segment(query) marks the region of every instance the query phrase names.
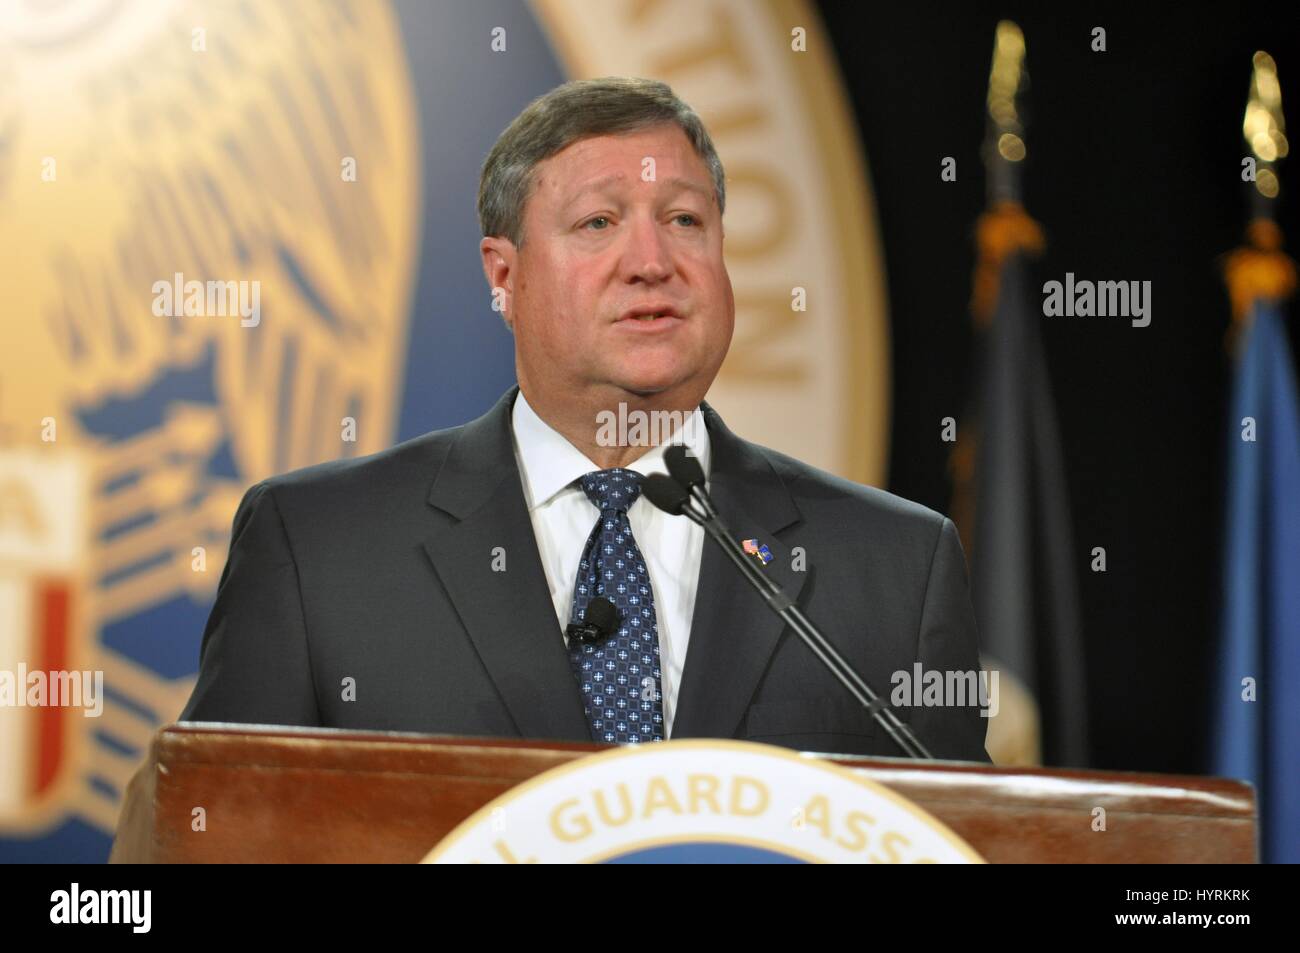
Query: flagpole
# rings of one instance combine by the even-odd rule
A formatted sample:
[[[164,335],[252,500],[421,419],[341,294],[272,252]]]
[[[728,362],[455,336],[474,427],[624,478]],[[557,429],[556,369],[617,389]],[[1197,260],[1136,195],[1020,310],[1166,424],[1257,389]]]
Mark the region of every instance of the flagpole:
[[[1282,190],[1276,164],[1289,153],[1276,64],[1267,52],[1259,51],[1254,54],[1251,87],[1243,123],[1243,135],[1252,154],[1245,160],[1254,170],[1247,169],[1251,218],[1246,230],[1246,243],[1226,257],[1224,268],[1232,309],[1232,321],[1225,336],[1225,346],[1233,355],[1237,352],[1242,330],[1249,322],[1253,305],[1260,300],[1281,301],[1291,296],[1296,289],[1297,275],[1295,263],[1281,251],[1282,235],[1276,223],[1276,207]]]
[[[1233,309],[1226,342],[1234,370],[1228,420],[1220,650],[1211,735],[1211,768],[1214,773],[1247,779],[1258,787],[1262,858],[1267,862],[1300,862],[1300,667],[1300,417],[1300,392],[1281,305],[1296,289],[1296,264],[1284,254],[1275,211],[1281,188],[1276,166],[1288,153],[1276,66],[1271,56],[1257,51],[1242,133],[1252,154],[1243,161],[1243,178],[1251,184],[1246,244],[1226,256],[1224,272]]]

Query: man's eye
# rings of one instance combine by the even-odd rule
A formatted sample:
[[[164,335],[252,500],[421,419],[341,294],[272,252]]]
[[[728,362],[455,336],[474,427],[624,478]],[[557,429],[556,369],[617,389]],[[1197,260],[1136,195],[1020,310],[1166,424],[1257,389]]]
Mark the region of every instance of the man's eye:
[[[696,225],[700,224],[699,220],[693,214],[687,213],[682,213],[675,217],[677,220],[688,219],[690,225]]]
[[[608,218],[604,216],[597,216],[584,224],[583,228],[588,228],[594,225],[598,222],[608,223]],[[595,230],[603,230],[603,227],[594,229]]]

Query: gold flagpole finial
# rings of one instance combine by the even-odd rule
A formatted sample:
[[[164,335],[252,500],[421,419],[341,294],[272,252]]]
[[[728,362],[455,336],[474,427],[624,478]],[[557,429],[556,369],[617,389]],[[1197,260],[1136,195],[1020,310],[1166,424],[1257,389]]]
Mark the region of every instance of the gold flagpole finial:
[[[1006,161],[1017,162],[1025,158],[1026,148],[1022,137],[1023,129],[1017,99],[1026,84],[1024,68],[1025,42],[1021,29],[1013,21],[1003,20],[997,25],[992,63],[990,71],[987,105],[992,132],[997,136],[995,144],[997,154]]]
[[[1275,164],[1289,152],[1281,101],[1281,91],[1275,62],[1267,52],[1254,53],[1252,82],[1243,124],[1243,135],[1255,159],[1254,189],[1251,195],[1252,213],[1246,232],[1246,244],[1226,256],[1224,267],[1233,319],[1225,336],[1225,343],[1230,353],[1237,352],[1241,338],[1241,331],[1249,321],[1253,305],[1260,300],[1282,300],[1292,296],[1297,285],[1296,263],[1282,251],[1282,234],[1274,218],[1274,201],[1281,190]]]
[[[1275,62],[1267,52],[1259,51],[1254,54],[1252,83],[1243,123],[1243,134],[1257,162],[1255,189],[1265,198],[1272,199],[1278,197],[1279,181],[1272,164],[1287,156],[1289,150],[1281,101],[1281,90]]]
[[[1019,253],[1034,255],[1042,252],[1046,242],[1041,227],[1027,215],[1020,201],[1020,163],[1026,157],[1024,104],[1023,98],[1028,86],[1028,77],[1025,67],[1026,44],[1021,29],[1013,21],[1005,20],[997,24],[987,99],[987,135],[984,147],[986,167],[988,203],[976,226],[977,262],[973,278],[971,308],[978,329],[990,327],[1004,264],[1011,255]]]

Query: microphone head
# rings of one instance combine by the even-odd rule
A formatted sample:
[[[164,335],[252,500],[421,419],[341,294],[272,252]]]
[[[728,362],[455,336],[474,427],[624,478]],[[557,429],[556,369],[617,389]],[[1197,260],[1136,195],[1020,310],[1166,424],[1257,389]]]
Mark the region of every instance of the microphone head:
[[[685,488],[673,478],[664,474],[657,473],[646,475],[642,481],[642,495],[656,507],[672,515],[682,515],[689,496]]]
[[[683,445],[675,444],[668,447],[665,452],[665,462],[669,473],[675,481],[688,490],[705,482],[705,476],[698,459],[687,450]]]
[[[610,635],[617,629],[621,622],[617,608],[609,599],[603,596],[598,596],[590,601],[584,615],[584,621],[598,630],[602,638]]]

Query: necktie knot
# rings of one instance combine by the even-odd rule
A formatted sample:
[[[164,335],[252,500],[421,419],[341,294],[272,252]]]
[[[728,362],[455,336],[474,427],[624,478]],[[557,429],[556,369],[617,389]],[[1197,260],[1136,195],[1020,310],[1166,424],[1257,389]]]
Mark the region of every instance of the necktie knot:
[[[642,475],[636,472],[622,468],[611,468],[586,474],[579,480],[582,488],[591,502],[603,512],[607,511],[626,512],[640,495]]]

